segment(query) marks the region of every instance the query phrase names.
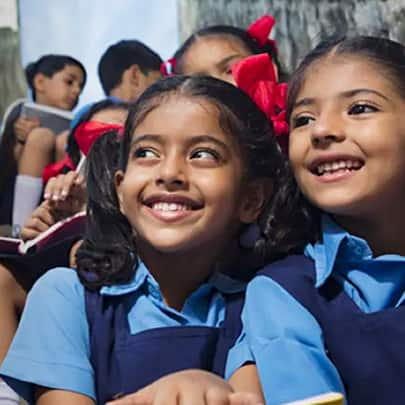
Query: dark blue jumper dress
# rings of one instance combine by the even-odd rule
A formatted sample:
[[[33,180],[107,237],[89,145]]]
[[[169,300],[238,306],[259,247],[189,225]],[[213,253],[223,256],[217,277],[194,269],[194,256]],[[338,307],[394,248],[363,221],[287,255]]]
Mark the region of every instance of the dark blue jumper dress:
[[[188,326],[153,328],[133,335],[130,334],[127,316],[131,294],[117,297],[104,295],[86,290],[85,294],[87,318],[89,323],[90,337],[90,358],[95,374],[95,384],[97,399],[97,403],[103,404],[107,401],[121,395],[133,393],[167,374],[187,369],[194,368],[210,371],[224,377],[225,364],[228,352],[238,337],[241,331],[241,322],[240,317],[244,299],[244,293],[224,295],[226,302],[226,312],[224,322],[220,327]]]
[[[277,282],[310,312],[317,321],[322,329],[326,353],[337,368],[346,390],[348,405],[405,405],[405,305],[367,314],[362,312],[344,291],[341,285],[330,277],[320,289],[315,287],[316,276],[314,262],[305,256],[291,256],[286,259],[268,266],[257,275],[266,275]],[[271,296],[268,303],[271,305]]]

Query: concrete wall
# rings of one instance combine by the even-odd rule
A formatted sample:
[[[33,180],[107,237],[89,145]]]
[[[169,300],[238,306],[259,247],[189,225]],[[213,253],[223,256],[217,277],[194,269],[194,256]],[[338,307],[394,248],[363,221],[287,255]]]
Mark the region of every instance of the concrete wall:
[[[0,95],[0,120],[2,118],[5,108],[16,99],[25,96],[27,89],[25,79],[20,60],[19,43],[19,37],[17,27],[17,8],[15,0],[1,0],[0,5]]]
[[[294,68],[305,53],[309,50],[327,33],[346,31],[354,33],[365,34],[383,35],[399,41],[405,43],[405,0],[178,0],[181,38],[183,39],[197,29],[209,25],[226,23],[246,27],[259,16],[265,13],[271,14],[276,18],[277,22],[273,35],[278,42],[281,62],[289,72]]]

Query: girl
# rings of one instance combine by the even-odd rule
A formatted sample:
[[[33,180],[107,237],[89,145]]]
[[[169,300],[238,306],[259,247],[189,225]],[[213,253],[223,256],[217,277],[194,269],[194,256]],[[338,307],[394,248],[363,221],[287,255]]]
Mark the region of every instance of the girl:
[[[277,50],[275,41],[267,39],[275,23],[274,18],[269,15],[265,15],[252,24],[246,31],[238,27],[222,25],[205,28],[198,31],[188,38],[177,51],[172,59],[170,59],[163,66],[163,73],[167,75],[170,74],[191,74],[208,75],[235,84],[234,78],[232,74],[232,66],[237,62],[248,56],[261,53],[267,53],[273,62],[277,72],[279,79],[284,80],[285,76],[281,70],[281,67],[277,57]]]
[[[188,368],[211,370],[222,375],[227,351],[239,333],[239,316],[243,298],[244,280],[266,261],[301,249],[309,228],[306,214],[297,209],[295,192],[286,163],[272,135],[272,127],[266,117],[246,95],[235,87],[215,78],[175,76],[155,83],[140,98],[131,111],[127,121],[121,149],[119,168],[115,175],[115,186],[97,183],[98,176],[89,172],[88,231],[77,256],[78,274],[66,269],[48,272],[32,289],[18,330],[1,370],[8,384],[30,401],[40,403],[83,404],[102,403],[124,394],[133,392],[169,373]],[[239,238],[249,225],[254,229],[248,243]],[[235,374],[249,379],[250,369],[248,365]],[[297,224],[305,233],[293,232]],[[38,319],[45,327],[37,330]],[[184,395],[184,403],[191,399]]]
[[[228,373],[232,374],[240,360],[236,358],[236,351],[244,349],[249,353],[243,361],[255,361],[267,404],[277,404],[332,390],[344,393],[348,404],[403,404],[405,370],[404,331],[405,256],[403,207],[405,203],[404,157],[405,139],[405,47],[387,39],[360,36],[353,38],[335,38],[322,43],[306,57],[292,77],[289,89],[288,110],[291,130],[289,146],[289,155],[296,179],[304,195],[322,213],[317,241],[307,246],[305,256],[293,256],[270,266],[256,277],[249,286],[243,314],[244,336],[230,355]]]
[[[0,338],[0,363],[3,359],[17,328],[27,293],[37,279],[52,267],[64,265],[74,267],[74,253],[82,234],[77,234],[66,235],[64,240],[40,252],[21,256],[10,255],[0,252],[0,328],[2,332]],[[65,174],[61,174],[49,180],[45,189],[45,200],[32,214],[22,230],[21,237],[25,240],[31,240],[57,222],[79,212],[85,208],[86,194],[86,184],[83,176],[73,170]],[[87,138],[88,142],[83,144],[89,145],[95,138],[108,131],[122,127],[127,115],[127,105],[123,103],[115,103],[108,101],[97,102],[71,133],[72,138],[76,135],[80,135],[79,139]],[[104,170],[99,173],[100,179],[109,179],[108,172],[105,168],[115,163],[116,144],[108,141],[100,141],[94,153]],[[77,148],[77,144],[72,142],[71,147],[72,157],[71,161],[78,161],[74,152]],[[111,158],[113,163],[108,163]]]
[[[44,166],[54,159],[55,146],[59,151],[63,149],[63,137],[55,138],[55,134],[48,129],[41,127],[39,120],[20,116],[23,102],[16,105],[4,120],[5,124],[1,135],[0,156],[5,175],[0,178],[0,223],[22,225],[36,206],[42,190],[41,174]],[[27,66],[26,71],[27,82],[32,93],[32,98],[37,103],[66,110],[70,110],[75,107],[86,80],[86,72],[82,64],[71,56],[57,55],[45,55],[36,62]]]

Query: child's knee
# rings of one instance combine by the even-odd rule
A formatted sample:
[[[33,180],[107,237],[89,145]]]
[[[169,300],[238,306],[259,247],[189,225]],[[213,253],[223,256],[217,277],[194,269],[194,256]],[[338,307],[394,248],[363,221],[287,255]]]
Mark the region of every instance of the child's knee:
[[[54,150],[56,142],[55,136],[53,132],[49,129],[40,127],[41,128],[36,128],[31,131],[28,135],[26,141],[25,148],[28,150],[35,150],[50,151]]]
[[[6,266],[0,263],[0,292],[1,302],[4,298],[17,309],[15,310],[22,311],[25,301],[26,297],[26,293],[22,287],[13,275],[10,269]]]

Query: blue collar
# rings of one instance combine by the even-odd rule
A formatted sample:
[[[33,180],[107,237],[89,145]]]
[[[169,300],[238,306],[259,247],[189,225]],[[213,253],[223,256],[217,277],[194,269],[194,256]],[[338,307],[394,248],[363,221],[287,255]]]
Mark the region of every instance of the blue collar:
[[[157,290],[159,290],[159,285],[155,279],[146,267],[143,262],[139,261],[138,267],[132,280],[125,284],[114,285],[110,286],[105,286],[100,289],[100,294],[113,296],[122,295],[134,292],[138,290],[146,283],[150,284]],[[210,290],[214,288],[223,293],[230,294],[239,292],[244,290],[246,286],[246,283],[239,281],[219,272],[216,272],[210,276],[207,282],[200,287],[201,288]]]
[[[316,277],[316,286],[317,288],[323,285],[332,272],[335,264],[338,257],[350,258],[351,261],[372,259],[373,255],[371,250],[366,241],[358,237],[352,235],[340,227],[327,215],[323,215],[321,220],[322,240],[315,243],[315,245],[308,245],[305,250],[305,254],[310,257],[315,261]]]

